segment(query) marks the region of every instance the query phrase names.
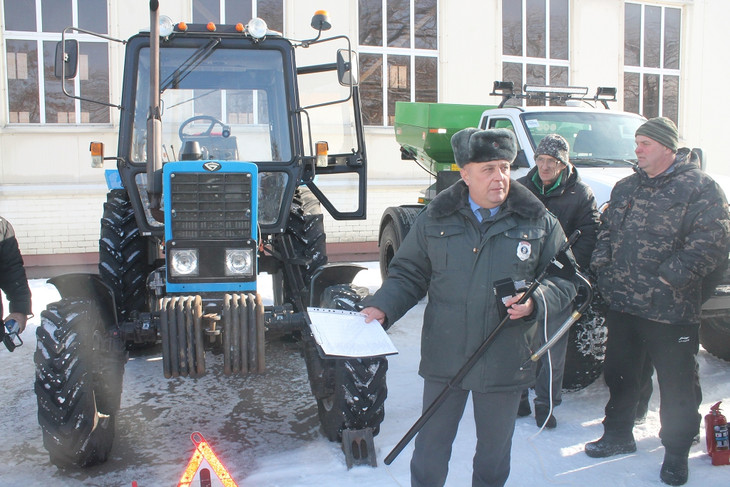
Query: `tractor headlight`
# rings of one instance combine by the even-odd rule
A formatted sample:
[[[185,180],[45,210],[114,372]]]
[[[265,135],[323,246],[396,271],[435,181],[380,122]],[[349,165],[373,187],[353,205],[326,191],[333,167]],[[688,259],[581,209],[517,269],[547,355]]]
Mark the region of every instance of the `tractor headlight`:
[[[256,39],[262,39],[266,35],[268,28],[266,23],[263,19],[259,18],[252,18],[246,26],[246,30],[249,35]]]
[[[245,276],[249,276],[253,274],[253,249],[225,249],[225,276],[237,276],[241,275]]]
[[[170,271],[172,276],[198,276],[200,271],[199,260],[199,253],[197,249],[172,249],[170,256]]]

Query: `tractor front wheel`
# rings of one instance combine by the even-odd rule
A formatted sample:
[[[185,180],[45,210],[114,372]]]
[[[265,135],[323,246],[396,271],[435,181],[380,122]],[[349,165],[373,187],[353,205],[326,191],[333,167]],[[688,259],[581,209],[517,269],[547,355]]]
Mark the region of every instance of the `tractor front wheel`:
[[[355,430],[371,428],[376,436],[384,417],[384,403],[387,396],[386,374],[388,365],[386,357],[349,358],[345,359],[322,358],[311,334],[304,334],[304,352],[312,391],[317,401],[319,419],[325,436],[331,441],[341,441],[343,429]],[[350,285],[334,285],[324,291],[320,307],[327,308],[353,310],[353,306],[367,295],[367,289]]]
[[[38,407],[38,420],[42,431],[44,446],[48,450],[51,462],[59,467],[86,467],[105,462],[111,449],[114,437],[115,418],[120,406],[123,376],[126,357],[121,341],[113,333],[106,331],[97,308],[91,300],[76,298],[67,298],[48,305],[41,315],[41,325],[37,329],[37,346],[34,358],[36,370],[35,389]]]

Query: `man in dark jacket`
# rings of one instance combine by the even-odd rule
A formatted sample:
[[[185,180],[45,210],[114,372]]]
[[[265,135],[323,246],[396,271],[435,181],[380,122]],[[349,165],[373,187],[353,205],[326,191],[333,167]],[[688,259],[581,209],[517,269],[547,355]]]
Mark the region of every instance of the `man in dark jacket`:
[[[516,154],[516,141],[512,132],[504,129],[481,130],[472,128],[460,131],[451,138],[455,161],[459,165],[462,179],[438,195],[417,218],[391,263],[387,278],[375,294],[363,301],[366,321],[378,320],[386,328],[394,323],[428,293],[428,302],[424,315],[419,373],[424,379],[423,405],[425,410],[500,321],[500,308],[494,292],[495,282],[506,278],[516,281],[534,279],[548,264],[566,239],[560,224],[528,190],[510,180],[510,165]],[[512,323],[500,331],[491,346],[416,436],[411,468],[412,487],[443,486],[447,476],[451,448],[468,396],[472,394],[477,434],[477,444],[473,464],[472,486],[502,486],[509,476],[511,441],[521,391],[534,383],[534,369],[521,370],[521,365],[538,346],[536,316],[543,314],[543,300],[530,298],[523,304],[516,304],[520,294],[503,302]],[[551,309],[564,309],[575,297],[575,287],[570,281],[550,276],[542,282],[537,291]]]
[[[595,246],[597,229],[599,224],[599,214],[593,192],[590,187],[581,181],[577,171],[570,163],[568,142],[559,134],[549,134],[541,140],[535,152],[535,165],[527,175],[517,180],[536,196],[559,221],[566,235],[570,235],[576,230],[581,230],[581,235],[572,248],[577,263],[584,269],[588,269],[591,255]],[[552,412],[552,408],[562,403],[562,387],[566,354],[569,337],[567,333],[542,357],[535,388],[535,419],[538,427],[555,428],[558,422]],[[547,341],[559,328],[570,315],[573,308],[569,306],[563,310],[552,310],[547,319],[547,324],[540,333],[543,341]],[[527,390],[524,390],[517,415],[528,416],[530,412]]]
[[[726,198],[719,186],[690,160],[688,148],[678,149],[678,130],[671,120],[662,117],[649,120],[636,130],[638,168],[636,173],[620,181],[613,189],[608,210],[602,214],[596,248],[590,264],[597,276],[599,290],[609,306],[606,321],[608,336],[604,375],[611,396],[605,408],[604,433],[601,439],[586,444],[585,451],[591,457],[600,458],[636,451],[636,446],[632,432],[639,395],[644,357],[648,355],[656,370],[661,397],[660,412],[660,437],[666,451],[659,478],[668,485],[683,485],[688,479],[688,453],[700,423],[696,374],[701,306],[702,281],[727,255],[730,224]]]
[[[0,216],[0,288],[5,294],[9,303],[9,313],[2,322],[7,322],[12,319],[18,322],[20,334],[25,328],[28,316],[32,315],[31,300],[31,294],[28,284],[22,258],[13,228],[8,221]],[[0,300],[0,316],[4,315],[2,301]]]

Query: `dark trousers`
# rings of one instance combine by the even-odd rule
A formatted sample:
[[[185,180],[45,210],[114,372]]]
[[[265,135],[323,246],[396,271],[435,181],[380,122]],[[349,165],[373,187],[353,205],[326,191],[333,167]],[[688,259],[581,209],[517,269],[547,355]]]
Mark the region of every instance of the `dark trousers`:
[[[698,365],[696,359],[699,346],[698,325],[675,325],[659,323],[625,313],[610,311],[607,315],[608,338],[604,371],[604,377],[610,391],[610,398],[605,409],[604,429],[607,435],[627,436],[631,435],[642,385],[642,376],[646,377],[646,357],[650,359],[656,370],[660,393],[660,418],[661,423],[660,438],[667,451],[684,454],[688,452],[699,427],[701,417],[698,411],[700,389],[698,381]]]
[[[472,396],[477,437],[476,451],[473,460],[472,487],[502,487],[507,480],[510,470],[511,446],[514,425],[521,391],[490,393],[471,392]],[[456,388],[452,390],[443,404],[419,432],[415,440],[415,447],[411,463],[411,487],[442,487],[446,480],[453,443],[470,391]],[[423,411],[427,408],[444,388],[444,383],[426,380],[424,384],[423,403]]]

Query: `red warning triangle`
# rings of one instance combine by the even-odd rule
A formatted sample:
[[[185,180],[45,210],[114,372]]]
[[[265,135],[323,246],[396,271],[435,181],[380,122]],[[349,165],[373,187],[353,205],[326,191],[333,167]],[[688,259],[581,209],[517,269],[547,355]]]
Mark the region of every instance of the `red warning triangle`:
[[[218,459],[200,432],[194,432],[191,436],[191,440],[196,447],[196,449],[181,478],[178,487],[191,487],[192,482],[194,481],[199,470],[201,470],[200,475],[201,480],[200,485],[211,485],[209,472],[205,469],[200,468],[205,460],[224,487],[238,487],[236,483],[231,477],[227,470]]]

